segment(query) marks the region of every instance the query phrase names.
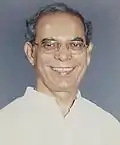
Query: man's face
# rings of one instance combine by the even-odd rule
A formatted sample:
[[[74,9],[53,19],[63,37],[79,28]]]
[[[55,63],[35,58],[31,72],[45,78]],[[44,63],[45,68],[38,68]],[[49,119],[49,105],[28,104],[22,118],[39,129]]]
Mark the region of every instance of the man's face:
[[[83,44],[87,44],[85,42],[85,38],[84,27],[82,23],[79,18],[76,17],[69,14],[63,13],[57,13],[53,14],[50,14],[42,17],[38,22],[36,28],[36,38],[35,42],[38,44],[36,47],[35,63],[37,75],[37,79],[46,86],[50,89],[54,91],[68,91],[77,88],[80,81],[87,67],[87,56],[88,58],[87,51],[87,47],[83,46]]]

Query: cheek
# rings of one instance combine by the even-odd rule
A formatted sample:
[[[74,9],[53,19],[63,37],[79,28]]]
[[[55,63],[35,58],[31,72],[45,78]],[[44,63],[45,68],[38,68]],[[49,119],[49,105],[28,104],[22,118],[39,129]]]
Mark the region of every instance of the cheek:
[[[86,54],[82,54],[80,55],[76,55],[74,56],[74,60],[76,63],[77,64],[81,66],[82,66],[87,64],[87,59]]]
[[[39,69],[46,69],[49,65],[52,59],[52,57],[48,55],[44,54],[38,54],[37,57],[36,62],[38,70]]]
[[[87,61],[86,56],[84,53],[84,55],[80,55],[75,57],[76,63],[77,66],[78,64],[78,67],[76,71],[76,78],[78,81],[79,82],[84,74],[86,70],[87,66],[87,62],[86,59]]]

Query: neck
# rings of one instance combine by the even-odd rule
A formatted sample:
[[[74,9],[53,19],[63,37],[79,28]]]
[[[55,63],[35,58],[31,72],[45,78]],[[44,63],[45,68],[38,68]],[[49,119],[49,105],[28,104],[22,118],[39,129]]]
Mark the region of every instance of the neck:
[[[64,116],[66,116],[70,110],[70,109],[72,106],[74,102],[74,101],[76,98],[77,89],[72,89],[69,91],[63,91],[65,92],[59,91],[60,92],[56,91],[53,91],[51,90],[46,86],[42,83],[37,83],[36,88],[37,91],[40,92],[41,92],[51,97],[54,97],[56,101],[56,102],[60,108],[61,112],[63,115]]]
[[[72,108],[73,103],[76,98],[76,92],[72,92],[71,91],[67,92],[53,92],[54,96],[56,97],[56,101],[60,108],[63,115],[64,116],[66,116],[70,110],[71,106]]]

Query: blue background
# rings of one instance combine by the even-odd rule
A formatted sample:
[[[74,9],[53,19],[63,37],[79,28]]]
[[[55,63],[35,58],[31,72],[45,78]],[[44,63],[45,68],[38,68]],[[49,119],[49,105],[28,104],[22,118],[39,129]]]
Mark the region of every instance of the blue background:
[[[94,49],[92,55],[92,60],[87,72],[82,82],[81,88],[80,88],[85,98],[91,100],[104,109],[111,113],[120,121],[120,58],[120,5],[120,1],[118,0],[72,0],[63,0],[65,1],[56,0],[56,2],[64,2],[77,9],[84,15],[86,19],[93,21],[93,30],[94,34],[93,37]],[[39,0],[29,1],[31,0],[1,0],[0,3],[0,109],[16,98],[24,94],[25,88],[29,85],[34,85],[35,76],[34,71],[28,62],[25,58],[23,49],[24,43],[25,19],[36,12],[40,6],[54,2],[50,0],[45,0],[42,2]]]

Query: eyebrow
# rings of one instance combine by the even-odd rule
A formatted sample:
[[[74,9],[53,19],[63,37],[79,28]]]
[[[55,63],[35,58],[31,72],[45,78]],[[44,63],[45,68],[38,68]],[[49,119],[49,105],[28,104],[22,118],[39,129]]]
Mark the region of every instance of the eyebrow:
[[[80,41],[84,42],[83,38],[79,37],[76,37],[70,41]]]
[[[47,41],[56,41],[56,39],[55,39],[51,37],[52,38],[45,38],[41,40],[41,43],[43,43]]]
[[[58,41],[54,38],[53,37],[49,38],[45,38],[41,40],[41,43],[43,43],[47,41]],[[83,38],[80,37],[76,37],[71,40],[69,41],[80,41],[84,42]]]

